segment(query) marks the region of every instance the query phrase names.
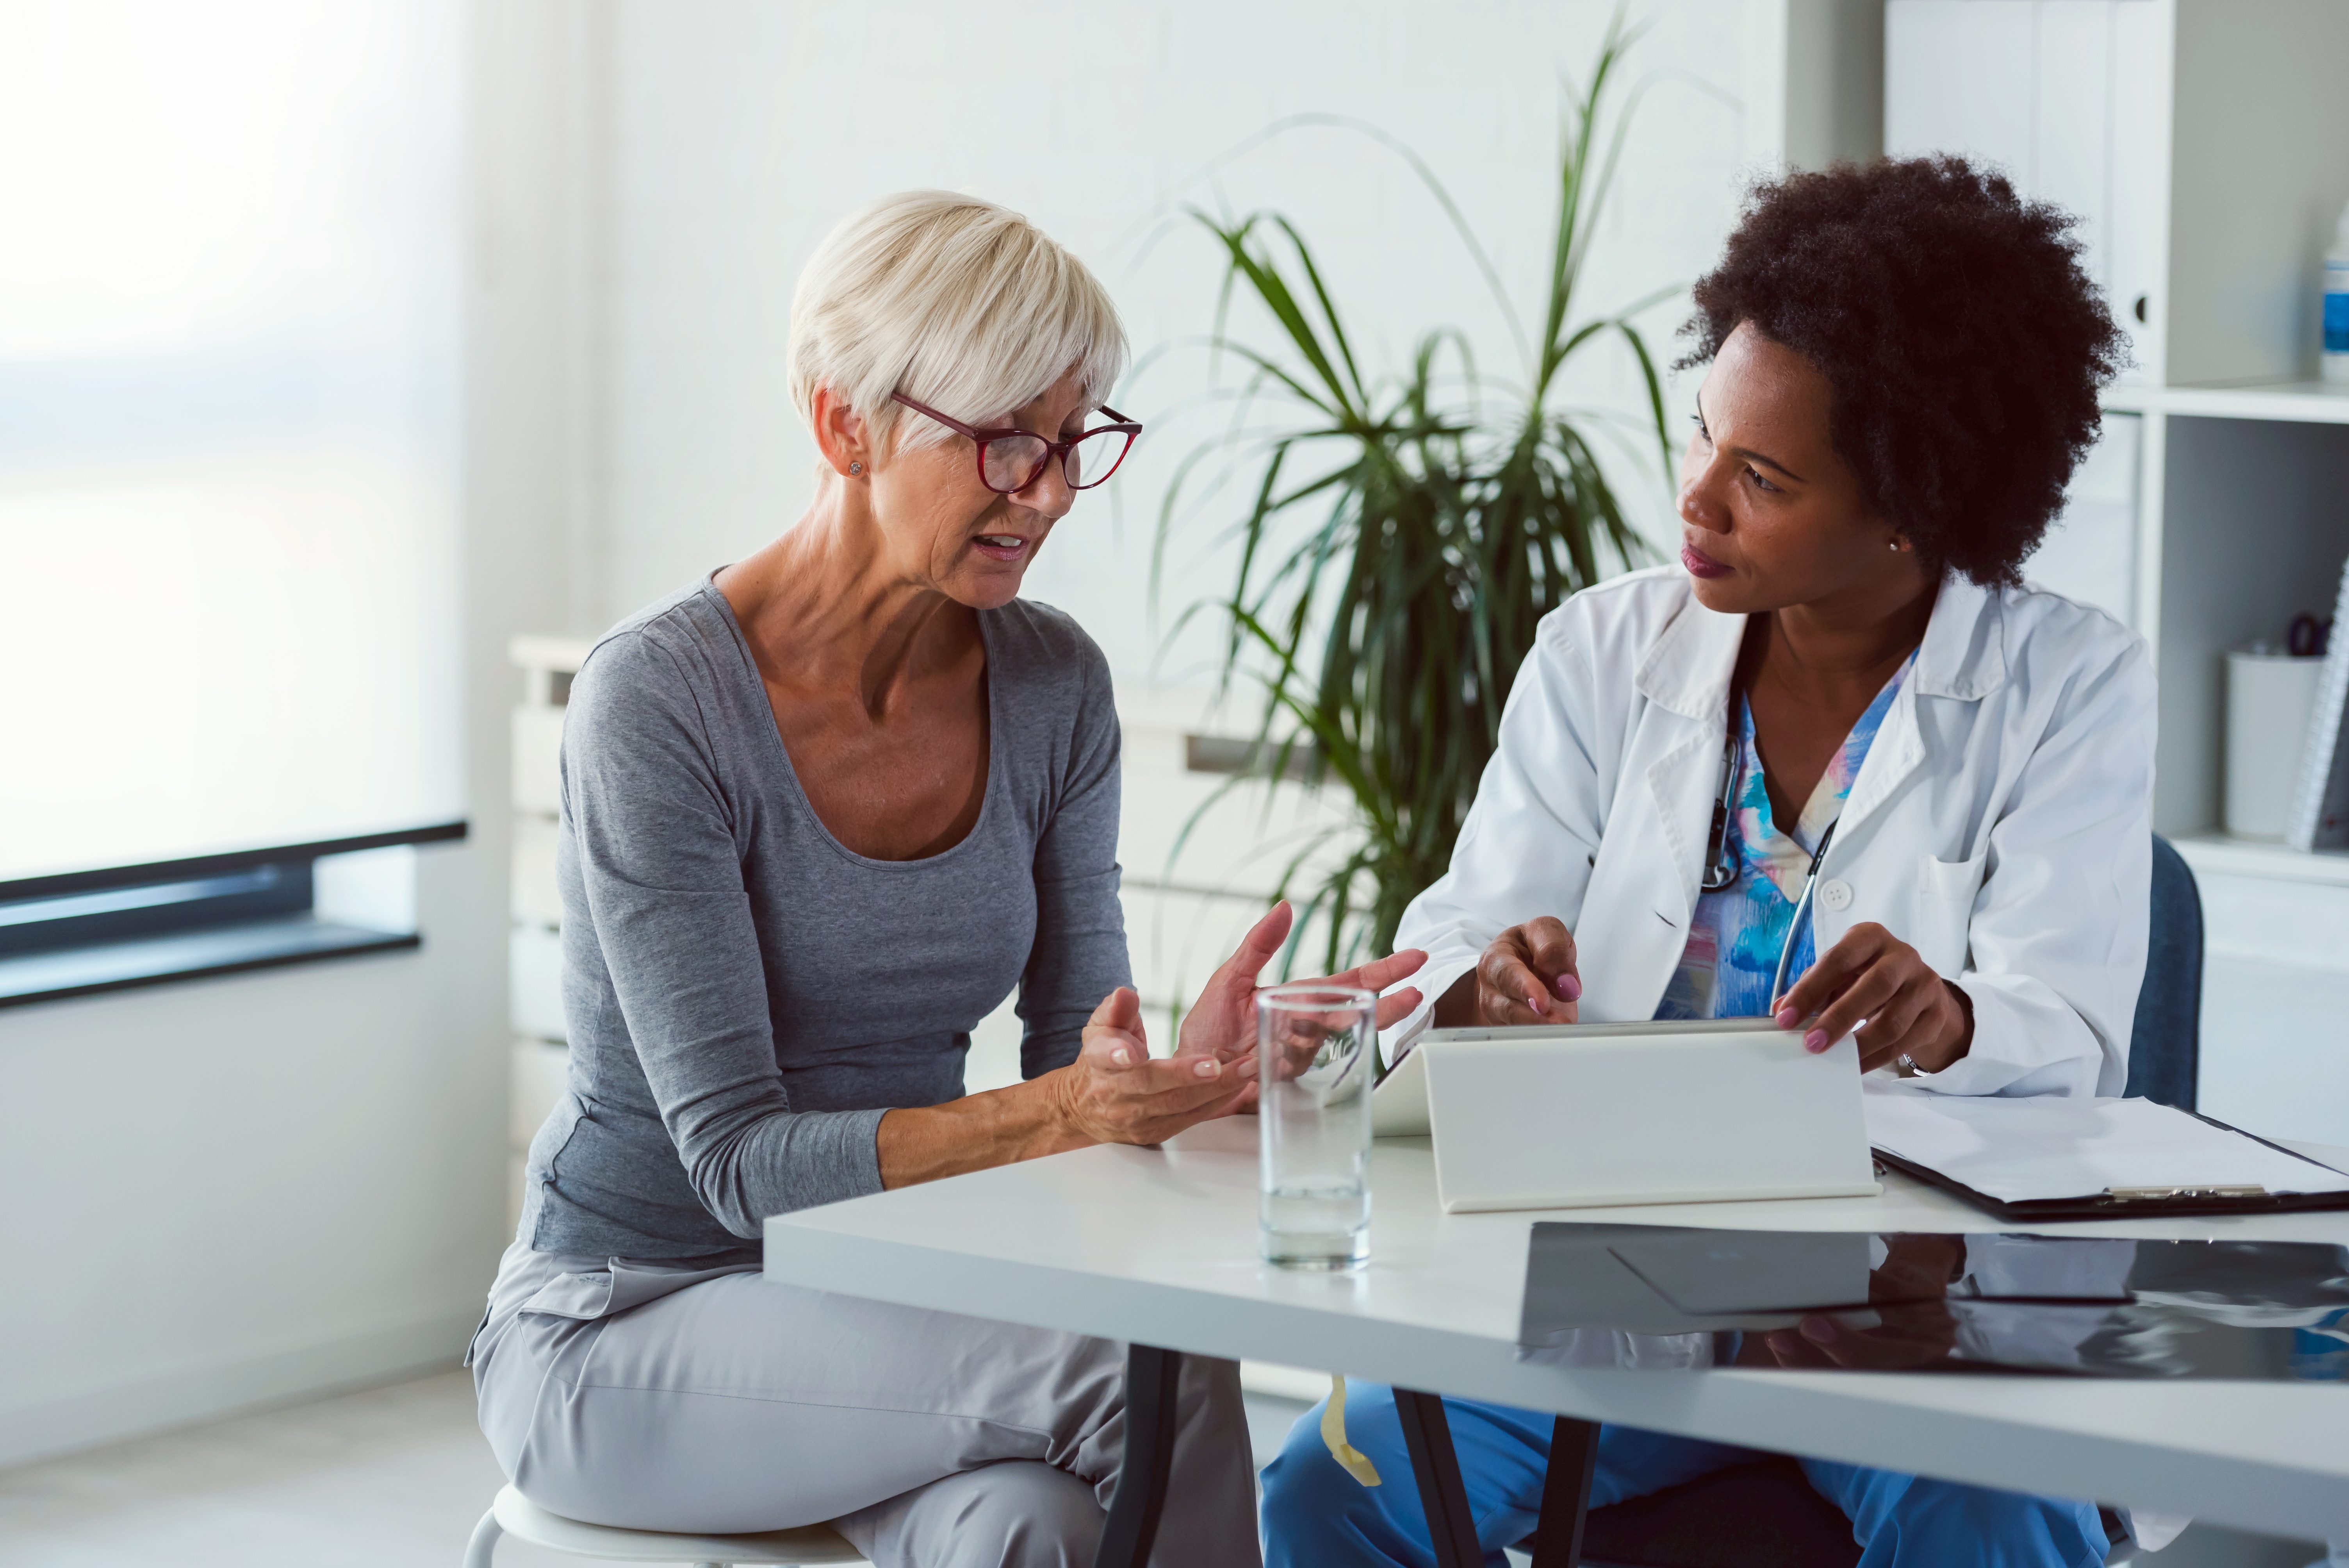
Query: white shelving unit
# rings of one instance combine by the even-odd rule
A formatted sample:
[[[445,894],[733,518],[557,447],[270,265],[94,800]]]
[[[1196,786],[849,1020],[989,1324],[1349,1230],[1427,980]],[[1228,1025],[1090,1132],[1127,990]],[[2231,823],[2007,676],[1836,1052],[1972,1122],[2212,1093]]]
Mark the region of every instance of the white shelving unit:
[[[554,841],[560,805],[560,742],[570,683],[594,644],[586,640],[521,635],[510,643],[510,660],[524,673],[524,694],[511,715],[511,804],[513,814],[510,885],[509,970],[511,1046],[509,1084],[509,1226],[519,1221],[528,1146],[562,1092],[568,1064],[560,983],[561,907],[554,872]]]
[[[2135,447],[2125,527],[2088,550],[2068,535],[2101,515],[2080,499],[2029,574],[2121,614],[2152,644],[2161,685],[2155,822],[2194,866],[2205,903],[2207,941],[2200,1103],[2208,1112],[2270,1135],[2349,1141],[2349,854],[2306,855],[2220,835],[2224,651],[2259,638],[2280,643],[2294,614],[2328,614],[2349,545],[2349,391],[2316,381],[2319,258],[2349,191],[2349,6],[2337,0],[1888,0],[1886,151],[1964,150],[2002,162],[2022,188],[2083,214],[2090,264],[2130,335],[2137,364],[2105,397],[2109,439]]]

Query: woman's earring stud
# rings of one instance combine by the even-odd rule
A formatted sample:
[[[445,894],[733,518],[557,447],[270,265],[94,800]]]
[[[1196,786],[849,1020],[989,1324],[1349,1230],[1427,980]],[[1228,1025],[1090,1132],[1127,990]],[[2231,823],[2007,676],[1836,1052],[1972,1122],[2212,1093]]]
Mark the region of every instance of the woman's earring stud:
[[[1897,538],[1888,542],[1888,546],[1890,551],[1898,553],[1902,548],[1902,544]]]
[[[860,462],[853,461],[849,466],[849,472],[852,476],[860,475],[863,471],[863,466]]]

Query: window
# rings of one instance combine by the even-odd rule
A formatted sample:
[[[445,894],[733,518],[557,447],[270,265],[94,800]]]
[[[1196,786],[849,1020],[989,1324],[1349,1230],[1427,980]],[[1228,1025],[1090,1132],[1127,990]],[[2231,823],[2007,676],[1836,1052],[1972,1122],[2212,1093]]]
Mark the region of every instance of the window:
[[[308,882],[305,855],[268,860],[271,848],[428,835],[461,818],[456,575],[460,249],[456,8],[450,0],[0,0],[0,944],[29,939],[28,897],[80,874],[153,867],[148,918],[242,893],[189,892],[283,862],[278,899]],[[112,876],[114,905],[50,913],[94,933],[127,918],[129,873]],[[243,869],[189,872],[180,861],[243,856]]]
[[[0,0],[0,1004],[416,942],[412,932],[337,922],[328,893],[366,848],[461,834],[456,574],[460,248],[455,0]]]

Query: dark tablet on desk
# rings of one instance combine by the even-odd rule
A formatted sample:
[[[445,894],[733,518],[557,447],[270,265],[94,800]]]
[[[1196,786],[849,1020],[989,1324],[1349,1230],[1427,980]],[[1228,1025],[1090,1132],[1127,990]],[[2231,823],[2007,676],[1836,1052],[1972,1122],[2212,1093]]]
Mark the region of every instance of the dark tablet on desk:
[[[1532,1230],[1519,1355],[1576,1366],[2007,1372],[2085,1377],[2246,1378],[2349,1384],[2349,1246],[2309,1243],[2180,1241],[1992,1233],[1725,1231],[1683,1227],[1537,1222]]]

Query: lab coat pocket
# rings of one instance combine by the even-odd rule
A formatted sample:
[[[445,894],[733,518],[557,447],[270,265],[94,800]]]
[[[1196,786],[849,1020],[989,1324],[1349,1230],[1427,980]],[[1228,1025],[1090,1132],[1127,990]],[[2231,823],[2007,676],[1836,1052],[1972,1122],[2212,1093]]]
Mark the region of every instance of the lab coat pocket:
[[[1968,861],[1946,861],[1926,856],[1920,864],[1916,923],[1910,943],[1938,974],[1953,980],[1963,971],[1968,953],[1971,913],[1986,870],[1987,851]]]

